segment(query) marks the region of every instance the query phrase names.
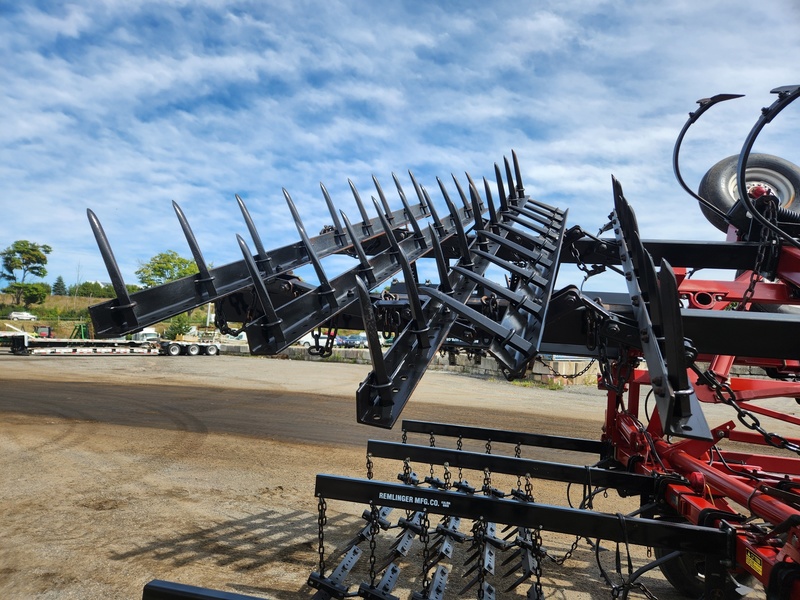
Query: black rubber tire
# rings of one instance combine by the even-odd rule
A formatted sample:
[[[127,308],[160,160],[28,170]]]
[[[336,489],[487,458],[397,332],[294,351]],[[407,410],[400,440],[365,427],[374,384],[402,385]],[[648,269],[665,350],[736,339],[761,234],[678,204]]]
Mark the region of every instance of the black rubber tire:
[[[181,346],[178,344],[169,344],[166,349],[166,353],[170,356],[177,356],[181,354]]]
[[[200,348],[197,344],[192,344],[187,347],[186,352],[187,356],[196,356],[200,354]]]
[[[205,354],[209,356],[214,356],[218,355],[219,351],[218,347],[215,345],[211,344],[205,348]]]
[[[704,556],[697,554],[683,553],[677,557],[659,566],[659,568],[664,576],[677,592],[689,598],[696,599],[701,598],[705,592],[704,571]],[[656,559],[667,555],[671,551],[656,547],[654,548]]]
[[[745,176],[748,185],[760,183],[768,186],[779,199],[781,208],[800,213],[800,167],[779,157],[767,154],[750,154]],[[705,199],[717,208],[727,213],[738,199],[736,177],[738,154],[722,160],[713,166],[703,177],[698,188],[698,195]],[[701,210],[708,221],[721,231],[726,232],[728,226],[726,221],[701,204]]]

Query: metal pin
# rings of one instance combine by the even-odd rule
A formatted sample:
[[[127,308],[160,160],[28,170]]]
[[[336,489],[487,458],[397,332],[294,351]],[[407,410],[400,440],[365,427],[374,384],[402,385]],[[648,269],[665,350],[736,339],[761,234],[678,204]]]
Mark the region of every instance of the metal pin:
[[[470,196],[473,209],[474,227],[475,231],[483,230],[484,226],[484,221],[481,215],[481,210],[479,204],[479,198],[477,190],[472,182],[470,185]],[[487,242],[479,240],[479,247],[485,251],[488,247]]]
[[[439,235],[444,235],[446,232],[433,203],[424,186],[421,186],[421,191],[425,199],[430,210],[431,216],[434,223],[434,227]]]
[[[523,198],[525,194],[524,193],[524,188],[521,176],[521,172],[518,159],[516,153],[512,148],[512,157],[514,168],[515,173],[517,181],[517,194],[519,198]]]
[[[305,247],[310,261],[320,282],[318,290],[321,296],[325,296],[331,308],[335,308],[337,304],[332,288],[322,266],[319,258],[314,249],[308,237],[298,212],[287,190],[283,187],[283,193],[295,222],[298,232]]]
[[[367,278],[370,283],[374,283],[376,280],[373,267],[370,263],[363,249],[363,247],[348,218],[344,212],[341,212],[341,216],[344,221],[347,232],[351,240],[361,266],[361,271]]]
[[[366,211],[359,194],[352,180],[348,179],[348,183],[350,187],[362,218],[362,228],[365,235],[373,235],[371,220]]]
[[[453,173],[451,174],[462,202],[468,218],[472,216],[472,208],[459,182]]]
[[[444,256],[439,237],[433,230],[430,230],[432,246],[434,251],[434,256],[437,266],[440,282],[439,289],[444,293],[449,295],[453,293],[453,290],[450,284],[448,268],[447,262]]]
[[[495,162],[494,167],[497,187],[501,211],[506,212],[508,209],[507,198],[505,192],[502,176],[498,165]]]
[[[280,326],[283,320],[278,317],[270,298],[267,290],[245,241],[241,236],[237,235],[237,240],[243,255],[244,261],[253,283],[253,288],[266,318],[268,322],[261,325],[267,327],[279,344],[285,342],[285,337]]]
[[[492,199],[490,186],[485,176],[483,179],[489,213],[489,220],[493,230],[497,231],[496,228],[497,224],[499,223],[497,213]]]
[[[377,191],[379,198],[384,210],[385,215],[390,223],[393,223],[394,220],[394,216],[392,211],[385,196],[381,186],[376,177],[373,174],[372,179]]]
[[[421,212],[423,215],[427,215],[428,209],[425,200],[419,185],[410,169],[408,172],[416,193],[419,200]]]
[[[336,242],[344,245],[344,232],[336,211],[336,209],[328,192],[323,183],[320,183],[320,187],[333,222]]]
[[[474,266],[471,257],[468,240],[467,240],[464,228],[457,210],[451,200],[442,182],[437,178],[441,190],[451,216],[451,221],[455,227],[456,231],[456,239],[461,255],[461,265],[467,268],[471,268]]]
[[[362,319],[367,337],[367,342],[373,369],[373,375],[375,382],[371,385],[377,390],[380,397],[386,403],[391,404],[391,383],[381,349],[377,321],[366,284],[359,278],[355,277],[356,290],[359,297]]]
[[[408,220],[414,232],[414,238],[420,248],[426,248],[427,246],[426,242],[419,225],[409,205],[398,179],[393,172],[392,176],[394,180]]]
[[[199,270],[200,278],[196,280],[196,283],[203,284],[206,294],[213,297],[218,296],[213,282],[214,278],[210,273],[207,265],[204,259],[198,243],[188,222],[183,212],[177,203],[173,201],[173,206],[193,256],[195,262]]]
[[[505,169],[509,191],[509,199],[517,199],[516,189],[514,183],[511,172],[510,164],[506,156],[504,160]]]
[[[251,237],[256,248],[257,254],[256,264],[269,276],[275,273],[271,263],[271,259],[265,250],[260,237],[249,212],[244,202],[237,193],[235,197],[239,206]]]
[[[135,307],[137,303],[131,301],[129,294],[109,243],[105,233],[96,215],[91,209],[87,209],[87,215],[105,265],[117,297],[118,305],[112,309],[131,309]],[[133,319],[133,325],[136,326],[137,322],[135,316],[132,311],[129,317]]]

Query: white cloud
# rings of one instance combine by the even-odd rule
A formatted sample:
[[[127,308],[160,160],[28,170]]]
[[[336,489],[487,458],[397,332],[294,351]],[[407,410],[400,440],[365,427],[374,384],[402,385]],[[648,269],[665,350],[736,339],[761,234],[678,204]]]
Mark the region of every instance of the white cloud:
[[[22,238],[53,245],[49,273],[69,279],[79,263],[86,279],[107,279],[84,216],[86,207],[94,208],[108,232],[126,278],[132,281],[137,263],[168,247],[189,255],[169,203],[174,199],[184,208],[208,259],[218,265],[240,259],[233,235],[244,230],[232,195],[239,192],[247,201],[269,247],[295,242],[297,236],[280,190],[287,187],[311,232],[330,221],[317,183],[324,181],[336,203],[354,220],[359,218],[346,181],[352,177],[371,213],[372,173],[379,178],[392,206],[399,206],[390,173],[397,171],[409,196],[414,192],[405,172],[411,168],[444,211],[434,176],[441,176],[455,198],[450,172],[493,178],[493,165],[514,147],[521,158],[526,188],[542,200],[570,207],[570,220],[594,231],[611,208],[610,174],[619,176],[648,237],[718,237],[671,178],[672,142],[697,98],[721,92],[747,92],[748,98],[715,109],[691,130],[683,155],[686,179],[696,183],[711,164],[737,150],[773,86],[792,83],[796,73],[789,58],[799,55],[798,12],[788,0],[774,3],[769,11],[745,1],[704,3],[560,2],[529,8],[514,4],[458,3],[457,8],[435,4],[414,6],[291,2],[249,5],[223,2],[75,3],[55,13],[31,8],[7,9],[0,26],[0,110],[7,116],[0,134],[0,246]],[[795,141],[800,124],[793,106],[768,129],[760,147],[800,163]]]

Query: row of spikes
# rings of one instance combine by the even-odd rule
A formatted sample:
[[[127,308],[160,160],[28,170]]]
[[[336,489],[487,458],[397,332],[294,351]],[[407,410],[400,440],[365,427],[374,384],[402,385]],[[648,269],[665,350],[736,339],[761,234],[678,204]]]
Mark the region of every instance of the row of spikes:
[[[87,215],[96,240],[117,297],[115,310],[128,310],[135,321],[133,310],[136,304],[131,298],[106,235],[95,213],[88,208]],[[209,302],[218,297],[213,278],[195,236],[181,208],[173,200],[173,206],[199,271],[199,277],[195,279],[200,294]],[[259,270],[268,278],[275,275],[269,255],[265,249],[254,223],[242,199],[237,195],[237,201],[256,249],[255,261]],[[515,199],[524,194],[517,155],[512,152],[517,184],[513,184],[509,162],[505,158],[505,169],[508,182],[509,194],[507,198],[499,167],[495,164],[497,187],[502,211],[507,208],[507,199]],[[354,228],[344,223],[351,240],[360,242],[372,235],[372,224],[354,184],[348,180],[362,218],[361,229],[364,237],[360,241],[354,233]],[[409,172],[420,203],[420,209],[423,214],[429,213],[438,232],[444,229],[427,192]],[[313,247],[308,237],[288,192],[283,190],[301,237],[305,236],[303,243],[318,275],[322,275],[321,282],[325,279],[318,261],[314,257]],[[324,185],[320,184],[326,204],[332,217],[334,237],[340,249],[347,249],[345,234],[332,201]],[[476,224],[480,218],[481,203],[475,204],[474,198],[479,198],[475,185],[467,173],[472,201],[468,203],[467,198],[457,179],[453,177],[466,214],[476,216]],[[404,214],[411,225],[416,239],[421,243],[425,243],[398,179],[392,174],[404,208]],[[376,198],[372,197],[379,214],[384,214],[390,224],[395,220],[379,182],[373,178],[383,211],[378,207]],[[452,216],[456,214],[443,183],[436,178]],[[459,230],[459,246],[465,256],[466,236]],[[363,250],[353,244],[363,265]],[[496,221],[494,207],[490,204],[491,221]],[[483,179],[488,197],[490,193],[488,182]],[[246,247],[239,236],[241,251]],[[460,225],[460,219],[454,217],[453,221]]]

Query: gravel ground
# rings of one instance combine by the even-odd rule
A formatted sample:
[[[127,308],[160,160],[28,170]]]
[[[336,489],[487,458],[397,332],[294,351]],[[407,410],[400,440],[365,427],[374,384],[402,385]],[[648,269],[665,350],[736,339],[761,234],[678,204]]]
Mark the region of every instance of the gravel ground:
[[[163,579],[274,599],[311,598],[305,579],[318,565],[318,514],[313,484],[317,473],[365,477],[365,441],[371,438],[399,441],[401,432],[374,429],[355,424],[355,390],[370,368],[358,365],[237,357],[0,357],[0,598],[139,598],[147,580]],[[420,385],[402,417],[598,439],[604,411],[604,396],[594,388],[578,387],[555,391],[430,372]],[[542,583],[547,598],[610,598],[587,544],[582,542],[564,566],[544,563]],[[331,501],[328,508],[325,541],[328,560],[363,526],[361,506]],[[403,598],[419,587],[419,546],[399,564],[404,573],[395,594]],[[533,491],[538,502],[566,505],[566,486],[536,480]],[[503,592],[516,575],[490,578],[501,598],[525,598],[529,584]],[[596,508],[612,512],[632,510],[636,504],[612,495],[598,498]],[[523,451],[525,457],[576,463],[578,456],[547,449]],[[553,555],[564,555],[574,539],[544,532],[544,544]],[[658,572],[643,579],[660,599],[678,598]],[[463,556],[456,558],[445,598],[455,598],[463,583]],[[392,482],[402,466],[390,461],[376,461],[375,476]],[[368,560],[362,557],[348,584],[367,579]],[[395,534],[379,536],[378,555],[385,555]],[[643,549],[634,550],[635,567],[645,563]],[[613,568],[614,552],[604,552],[605,568]],[[514,482],[492,481],[509,488]]]

